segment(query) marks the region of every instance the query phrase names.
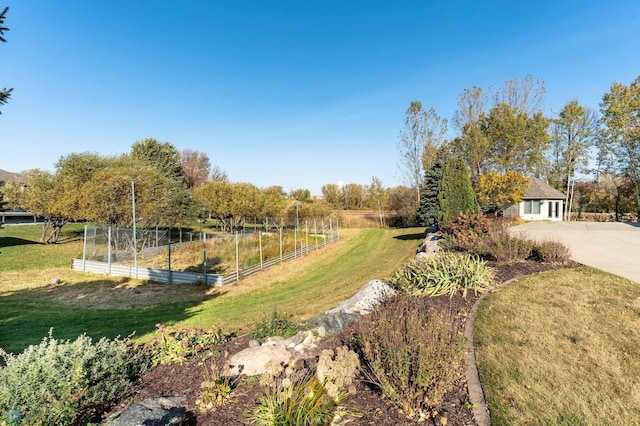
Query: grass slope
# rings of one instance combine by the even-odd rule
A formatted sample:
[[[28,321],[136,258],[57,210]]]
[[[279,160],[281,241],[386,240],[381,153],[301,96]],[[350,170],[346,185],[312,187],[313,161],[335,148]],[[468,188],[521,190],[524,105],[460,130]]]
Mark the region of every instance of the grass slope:
[[[640,286],[636,283],[587,267],[583,267],[531,276],[517,281],[488,296],[483,302],[476,320],[475,335],[476,353],[481,379],[492,416],[492,424],[501,425],[541,424],[548,425],[579,425],[640,424]]]
[[[53,326],[55,338],[73,339],[83,332],[95,338],[125,336],[135,331],[138,337],[154,331],[156,323],[208,326],[219,324],[232,331],[247,330],[264,314],[275,310],[294,314],[297,319],[308,319],[339,303],[352,295],[370,279],[384,278],[414,253],[424,229],[392,230],[386,229],[358,230],[343,230],[343,239],[293,262],[286,263],[222,289],[214,289],[200,285],[173,285],[144,282],[127,278],[99,276],[70,270],[68,260],[83,250],[77,236],[82,234],[82,228],[70,228],[62,244],[46,246],[32,243],[39,240],[40,227],[34,226],[21,227],[5,227],[0,233],[0,295],[0,346],[9,352],[19,352],[30,344],[38,343]],[[63,285],[53,285],[52,280],[57,277],[62,279]],[[38,267],[42,262],[52,267]]]

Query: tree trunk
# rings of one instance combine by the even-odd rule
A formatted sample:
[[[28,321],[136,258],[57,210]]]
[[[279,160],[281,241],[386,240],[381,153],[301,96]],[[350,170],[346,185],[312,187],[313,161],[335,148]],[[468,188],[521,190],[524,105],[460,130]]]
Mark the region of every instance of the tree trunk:
[[[43,226],[40,241],[41,244],[46,244],[45,237],[46,237],[46,233],[49,227],[49,220],[45,219]]]

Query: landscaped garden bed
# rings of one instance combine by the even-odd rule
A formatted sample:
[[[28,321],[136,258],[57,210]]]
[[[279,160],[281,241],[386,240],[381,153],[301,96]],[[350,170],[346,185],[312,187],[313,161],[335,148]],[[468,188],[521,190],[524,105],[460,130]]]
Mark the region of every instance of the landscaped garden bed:
[[[159,365],[144,375],[121,404],[163,396],[179,395],[185,397],[184,403],[190,419],[188,424],[214,424],[237,425],[251,424],[246,416],[258,402],[265,388],[255,380],[241,380],[228,403],[211,412],[204,412],[198,409],[197,401],[202,391],[201,385],[205,379],[205,368],[210,362],[210,358],[197,358],[180,364],[176,363]],[[354,382],[357,392],[340,402],[352,416],[345,417],[350,425],[391,425],[430,424],[436,424],[437,412],[431,412],[427,418],[421,418],[418,413],[411,417],[382,393],[378,387],[372,384],[370,378],[361,373]],[[449,409],[449,425],[476,425],[472,412],[473,405],[469,401],[465,372],[466,367],[462,364],[449,390],[445,393],[439,406]],[[425,309],[429,308],[441,313],[452,314],[457,317],[459,326],[463,327],[477,297],[472,291],[463,299],[459,291],[454,296],[420,297],[419,302]],[[497,281],[501,282],[534,273],[563,268],[560,264],[530,262],[521,262],[510,265],[493,265]],[[370,322],[370,316],[366,316],[343,333],[323,338],[317,349],[306,354],[312,361],[325,349],[334,349],[343,345],[352,345],[356,334]],[[221,364],[223,359],[247,347],[250,339],[250,335],[243,335],[216,347],[218,355],[216,363]]]

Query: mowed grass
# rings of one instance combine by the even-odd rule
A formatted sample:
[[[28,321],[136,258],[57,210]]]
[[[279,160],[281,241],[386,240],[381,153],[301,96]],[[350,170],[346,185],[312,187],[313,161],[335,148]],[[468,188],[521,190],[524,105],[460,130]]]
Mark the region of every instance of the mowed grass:
[[[537,274],[521,279],[489,295],[482,303],[476,322],[475,334],[476,354],[481,381],[492,417],[492,425],[640,425],[640,284],[587,267]]]
[[[174,285],[146,282],[127,278],[96,275],[71,270],[69,259],[82,254],[82,243],[78,239],[83,227],[71,228],[61,244],[46,246],[32,243],[39,240],[40,227],[34,226],[2,228],[0,243],[11,243],[0,248],[0,347],[10,352],[18,353],[28,345],[37,343],[53,328],[54,338],[73,339],[83,332],[95,338],[125,336],[135,332],[138,338],[153,333],[156,323],[197,325],[207,327],[220,324],[227,330],[242,332],[248,330],[266,313],[276,310],[294,315],[297,320],[309,319],[338,304],[352,295],[370,279],[384,278],[414,254],[424,230],[420,228],[397,230],[382,229],[362,230],[342,230],[342,240],[292,262],[282,264],[233,285],[220,289],[197,285]],[[61,285],[52,284],[55,277],[63,280]]]
[[[59,239],[59,244],[51,245],[39,244],[42,229],[42,225],[32,225],[6,226],[0,227],[0,271],[11,271],[71,265],[71,259],[75,257],[82,257],[84,224],[67,224],[62,229]]]

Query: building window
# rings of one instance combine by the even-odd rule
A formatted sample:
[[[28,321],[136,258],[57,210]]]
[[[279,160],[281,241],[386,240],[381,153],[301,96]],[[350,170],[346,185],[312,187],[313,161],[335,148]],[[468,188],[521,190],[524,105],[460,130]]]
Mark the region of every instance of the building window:
[[[524,200],[524,213],[527,214],[540,214],[540,200]]]

